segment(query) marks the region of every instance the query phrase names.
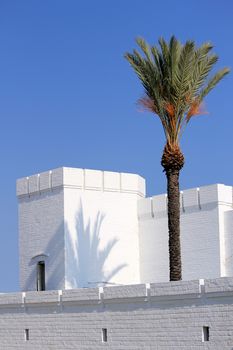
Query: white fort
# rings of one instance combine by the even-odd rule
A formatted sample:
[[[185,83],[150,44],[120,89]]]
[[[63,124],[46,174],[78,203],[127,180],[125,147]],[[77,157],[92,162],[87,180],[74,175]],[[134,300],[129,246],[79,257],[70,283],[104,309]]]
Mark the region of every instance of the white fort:
[[[62,290],[78,288],[165,282],[169,281],[167,210],[166,194],[145,198],[145,181],[141,176],[133,174],[62,167],[46,172],[17,180],[17,193],[19,205],[20,282],[22,291],[51,290]],[[186,190],[180,193],[181,213],[181,239],[183,280],[207,279],[222,277],[233,276],[233,237],[232,233],[233,221],[233,196],[232,187],[218,184]]]
[[[181,238],[183,281],[169,282],[167,210],[166,194],[145,198],[145,182],[143,178],[135,174],[68,168],[63,167],[17,180],[17,193],[19,204],[20,292],[10,293],[0,293],[0,350],[105,350],[198,350],[203,349],[232,350],[233,342],[233,224],[232,187],[219,184],[181,191]]]

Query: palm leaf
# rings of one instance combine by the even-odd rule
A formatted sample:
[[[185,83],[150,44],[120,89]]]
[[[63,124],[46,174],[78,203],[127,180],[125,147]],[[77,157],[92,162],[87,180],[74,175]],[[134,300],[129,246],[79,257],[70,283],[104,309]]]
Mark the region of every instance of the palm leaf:
[[[142,56],[137,50],[133,50],[133,53],[126,53],[125,56],[139,78],[143,86],[146,97],[139,100],[139,103],[159,116],[164,129],[165,135],[168,141],[177,144],[179,140],[186,123],[190,120],[194,106],[198,106],[204,98],[229,71],[229,69],[225,68],[216,73],[212,78],[208,80],[209,74],[218,60],[218,56],[210,53],[213,47],[211,43],[207,42],[196,48],[195,41],[188,40],[183,46],[173,35],[168,43],[164,38],[159,38],[159,46],[151,46],[141,37],[136,40],[138,45],[142,52]]]
[[[201,102],[207,94],[213,89],[222,78],[230,72],[230,69],[226,67],[219,71],[209,80],[207,84],[201,91],[199,95],[199,98]]]

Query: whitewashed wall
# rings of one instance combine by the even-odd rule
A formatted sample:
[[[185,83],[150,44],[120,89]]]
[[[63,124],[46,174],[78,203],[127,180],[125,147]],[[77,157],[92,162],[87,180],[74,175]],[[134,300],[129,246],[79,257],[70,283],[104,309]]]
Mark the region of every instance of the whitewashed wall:
[[[227,276],[232,276],[233,269],[232,260],[233,251],[232,238],[233,234],[232,217],[232,187],[223,185],[213,185],[195,189],[186,190],[181,193],[181,242],[183,279],[187,280],[199,278],[211,278]],[[139,227],[139,242],[140,260],[141,282],[160,282],[169,280],[168,255],[168,236],[166,202],[167,200],[165,195],[151,197],[139,200],[138,205]]]
[[[36,284],[36,263],[41,257],[31,258],[41,254],[46,254],[46,284],[48,289],[87,287],[105,284],[124,284],[139,283],[139,256],[138,237],[137,200],[145,195],[145,181],[140,176],[133,174],[107,172],[69,168],[60,168],[42,174],[18,180],[17,187],[17,192],[19,199],[19,213],[21,286],[22,290],[35,290]]]
[[[66,349],[93,350],[107,349],[118,350],[150,350],[154,349],[179,350],[198,350],[202,349],[223,350],[233,350],[233,278],[221,278],[214,280],[179,282],[145,285],[136,285],[104,288],[104,290],[96,288],[88,288],[70,290],[20,293],[0,294],[0,349],[5,350],[17,349],[44,350],[62,350]],[[203,327],[209,327],[209,341],[203,341]],[[102,343],[102,328],[107,329],[107,342]],[[29,333],[29,340],[25,340],[25,328]]]
[[[21,290],[36,290],[36,279],[37,274],[36,270],[37,262],[41,260],[45,260],[46,268],[46,289],[60,289],[65,288],[65,265],[64,242],[64,195],[63,191],[59,186],[59,171],[54,170],[53,175],[49,172],[42,173],[40,176],[35,175],[28,178],[24,178],[17,181],[17,192],[19,204],[18,206],[19,226],[19,248],[20,270],[20,286]]]
[[[221,276],[233,276],[233,215],[233,188],[229,186],[218,185],[218,200],[219,220],[220,242],[220,246],[221,268]]]
[[[165,194],[144,199],[145,189],[145,181],[139,175],[70,168],[61,168],[18,180],[17,191],[19,202],[20,269],[21,290],[36,290],[36,265],[43,253],[46,264],[46,289],[64,289],[116,284],[127,284],[169,281],[168,252],[167,201]],[[183,280],[233,276],[233,232],[232,187],[223,185],[213,185],[194,189],[186,190],[181,193],[181,240]]]
[[[91,287],[104,284],[106,282],[109,284],[130,284],[139,282],[139,258],[137,210],[137,200],[144,196],[145,186],[144,179],[135,174],[124,174],[91,170],[87,170],[67,168],[64,171],[65,224],[66,223],[65,235],[66,245],[66,288]]]
[[[224,214],[224,225],[225,245],[225,275],[228,276],[233,276],[233,254],[232,250],[233,244],[233,210],[227,210]]]

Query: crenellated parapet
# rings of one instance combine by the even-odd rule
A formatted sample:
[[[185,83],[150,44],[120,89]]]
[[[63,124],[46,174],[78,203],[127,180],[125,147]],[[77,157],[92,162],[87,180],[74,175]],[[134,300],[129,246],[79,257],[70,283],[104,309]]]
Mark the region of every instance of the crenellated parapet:
[[[226,186],[222,184],[214,184],[214,185],[199,187],[201,188],[194,188],[186,190],[180,192],[180,205],[181,213],[187,213],[191,211],[195,211],[204,210],[213,207],[217,205],[226,205],[232,208],[233,202],[233,190],[232,186]],[[165,194],[159,195],[142,199],[138,201],[138,216],[140,220],[155,218],[159,218],[167,215],[167,195]]]
[[[71,188],[83,190],[127,193],[136,194],[141,197],[145,197],[145,179],[136,174],[124,173],[105,171],[87,169],[71,168],[64,167],[44,172],[17,180],[17,197],[22,197],[41,194],[41,193],[55,190],[61,188]]]
[[[227,297],[233,297],[233,278],[219,278],[217,279],[184,281],[160,283],[143,284],[94,288],[83,288],[67,290],[55,290],[39,292],[24,292],[0,294],[0,308],[17,307],[23,306],[26,307],[33,307],[53,304],[67,306],[71,304],[77,305],[110,304],[144,302],[163,302],[174,300],[183,300],[193,298],[202,299]]]

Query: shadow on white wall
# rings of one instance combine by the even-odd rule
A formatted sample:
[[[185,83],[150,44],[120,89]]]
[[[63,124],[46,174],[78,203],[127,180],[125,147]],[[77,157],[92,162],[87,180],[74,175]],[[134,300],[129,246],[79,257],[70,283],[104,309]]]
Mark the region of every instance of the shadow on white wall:
[[[106,244],[104,248],[100,248],[101,238],[101,228],[105,215],[99,211],[97,213],[93,225],[91,225],[90,217],[85,225],[84,220],[83,207],[81,201],[80,202],[79,210],[77,213],[75,218],[76,228],[76,237],[72,236],[67,224],[65,224],[66,238],[66,288],[68,289],[82,287],[93,287],[113,284],[111,281],[115,275],[127,265],[125,262],[118,265],[108,272],[104,266],[114,247],[118,241],[116,238],[112,239]]]

